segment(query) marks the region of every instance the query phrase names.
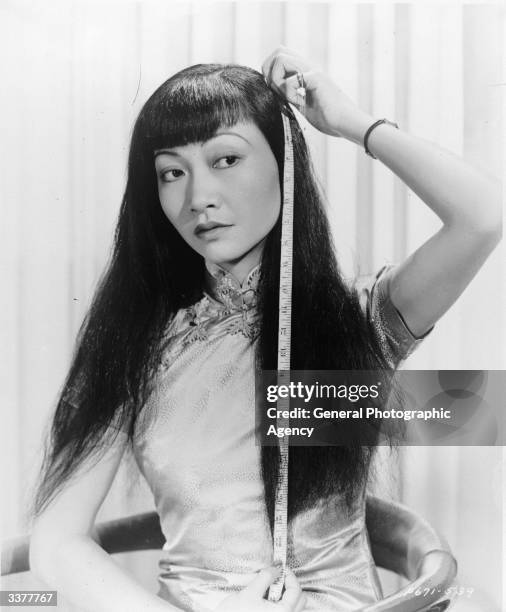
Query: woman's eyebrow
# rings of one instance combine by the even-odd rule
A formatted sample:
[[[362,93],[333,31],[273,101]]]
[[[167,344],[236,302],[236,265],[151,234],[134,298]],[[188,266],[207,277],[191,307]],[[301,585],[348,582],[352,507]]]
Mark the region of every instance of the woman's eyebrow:
[[[250,141],[247,139],[242,135],[234,131],[230,130],[225,130],[227,131],[220,131],[215,134],[210,140],[211,140],[220,136],[225,135],[231,135],[236,136],[240,138],[245,141],[248,145],[251,145]]]
[[[250,141],[240,134],[236,132],[231,130],[222,131],[215,133],[212,137],[205,141],[201,143],[203,145],[210,142],[215,139],[221,136],[227,135],[231,135],[236,136],[244,140],[247,144],[251,146]],[[154,157],[162,154],[167,155],[171,155],[177,157],[181,155],[174,150],[169,148],[162,148],[154,151]]]
[[[154,151],[154,155],[155,159],[158,155],[164,154],[165,155],[169,155],[177,157],[181,156],[176,152],[170,149],[166,149],[162,148],[163,149],[158,149]]]

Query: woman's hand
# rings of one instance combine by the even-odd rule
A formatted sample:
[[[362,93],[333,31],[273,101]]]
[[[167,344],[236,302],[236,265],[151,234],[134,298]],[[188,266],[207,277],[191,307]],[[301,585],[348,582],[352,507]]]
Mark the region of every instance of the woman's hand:
[[[279,47],[263,62],[262,71],[268,85],[274,89],[300,110],[302,110],[304,100],[297,91],[300,87],[298,73],[302,74],[306,93],[305,97],[304,112],[306,119],[316,128],[322,132],[334,136],[341,136],[357,143],[361,143],[366,130],[375,121],[372,117],[359,109],[355,103],[325,74],[314,64],[285,47]]]
[[[216,610],[216,612],[273,612],[277,611],[292,612],[303,612],[306,601],[306,597],[302,591],[295,576],[291,570],[286,569],[285,588],[284,593],[280,601],[273,603],[264,599],[264,595],[269,587],[275,580],[278,576],[281,570],[275,567],[269,567],[260,571],[250,584],[243,589],[240,593],[228,596]]]
[[[389,294],[393,304],[400,313],[406,325],[416,338],[423,337],[461,294],[500,240],[502,227],[501,188],[499,181],[488,177],[454,155],[432,144],[386,124],[382,124],[372,131],[368,140],[368,149],[426,203],[443,222],[443,226],[393,271],[389,278]],[[377,119],[361,111],[339,88],[335,83],[312,64],[286,48],[280,47],[266,59],[262,67],[267,83],[295,105],[300,107],[301,97],[296,95],[300,84],[296,73],[302,73],[306,88],[305,116],[317,129],[331,135],[342,136],[361,145],[366,131]]]

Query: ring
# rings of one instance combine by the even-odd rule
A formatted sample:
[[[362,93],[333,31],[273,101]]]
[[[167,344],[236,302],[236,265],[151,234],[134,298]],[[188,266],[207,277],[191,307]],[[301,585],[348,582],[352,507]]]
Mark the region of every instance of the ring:
[[[299,88],[301,88],[305,89],[306,86],[305,85],[304,77],[302,72],[297,72],[297,74],[296,74],[299,86]]]

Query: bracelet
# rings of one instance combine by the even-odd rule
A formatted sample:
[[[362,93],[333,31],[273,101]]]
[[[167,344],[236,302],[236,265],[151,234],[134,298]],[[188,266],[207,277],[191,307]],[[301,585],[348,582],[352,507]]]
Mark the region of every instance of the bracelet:
[[[378,159],[371,152],[368,147],[368,140],[371,133],[376,127],[382,124],[387,124],[399,129],[399,125],[386,119],[380,119],[371,125],[365,133],[363,142],[364,146],[365,153],[374,159]]]

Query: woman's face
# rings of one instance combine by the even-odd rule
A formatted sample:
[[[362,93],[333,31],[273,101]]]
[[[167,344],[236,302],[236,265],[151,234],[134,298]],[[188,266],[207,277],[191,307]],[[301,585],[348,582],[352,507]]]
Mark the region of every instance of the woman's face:
[[[266,237],[277,221],[280,210],[280,188],[277,162],[265,137],[253,121],[220,128],[212,138],[204,142],[155,151],[155,164],[160,202],[164,213],[185,241],[203,257],[229,270],[241,283],[247,274],[259,261]]]

